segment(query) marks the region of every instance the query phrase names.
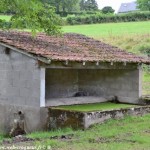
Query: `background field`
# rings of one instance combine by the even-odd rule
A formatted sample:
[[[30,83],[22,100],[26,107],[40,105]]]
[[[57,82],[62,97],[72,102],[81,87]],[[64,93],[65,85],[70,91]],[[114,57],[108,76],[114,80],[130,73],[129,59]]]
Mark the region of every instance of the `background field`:
[[[118,23],[109,23],[99,24],[87,25],[83,25],[67,26],[63,27],[63,31],[66,32],[73,32],[87,35],[95,38],[106,37],[122,35],[126,35],[141,34],[145,34],[150,33],[150,21],[146,21],[144,22],[136,22]]]

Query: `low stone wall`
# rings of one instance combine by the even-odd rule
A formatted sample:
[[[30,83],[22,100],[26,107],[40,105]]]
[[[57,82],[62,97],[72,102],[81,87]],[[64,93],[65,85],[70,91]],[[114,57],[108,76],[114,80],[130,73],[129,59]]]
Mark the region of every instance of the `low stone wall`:
[[[103,111],[85,112],[81,112],[64,110],[52,108],[49,108],[48,126],[50,130],[55,129],[67,127],[71,127],[75,129],[79,128],[84,129],[85,129],[89,127],[94,124],[101,123],[109,119],[120,119],[128,115],[133,116],[141,116],[145,114],[150,113],[150,106],[138,106],[134,108],[130,108],[111,110]]]
[[[81,112],[71,111],[56,109],[49,109],[48,125],[49,129],[56,129],[60,128],[71,127],[75,129],[80,128],[84,128],[84,122],[85,114]]]

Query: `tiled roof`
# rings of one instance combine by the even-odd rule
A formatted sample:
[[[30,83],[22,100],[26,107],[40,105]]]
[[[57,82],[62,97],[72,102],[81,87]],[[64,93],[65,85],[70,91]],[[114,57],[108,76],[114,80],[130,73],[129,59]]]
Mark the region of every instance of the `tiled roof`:
[[[70,33],[64,35],[60,37],[50,36],[48,36],[43,33],[38,34],[35,39],[27,32],[10,32],[0,31],[0,42],[18,49],[21,51],[40,57],[44,57],[44,58],[56,61],[83,61],[98,62],[96,61],[103,62],[121,62],[146,63],[150,63],[150,60],[147,58],[140,57],[122,50],[116,47],[112,46],[109,45],[95,39],[87,37],[83,35]]]
[[[130,2],[128,3],[122,3],[118,11],[118,13],[124,13],[138,10],[137,7],[137,6],[136,2]]]

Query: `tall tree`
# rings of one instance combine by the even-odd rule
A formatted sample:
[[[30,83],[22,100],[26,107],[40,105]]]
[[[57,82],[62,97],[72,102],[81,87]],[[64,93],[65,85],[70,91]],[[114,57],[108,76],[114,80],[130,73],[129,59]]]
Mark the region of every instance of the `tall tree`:
[[[80,9],[81,11],[85,10],[85,0],[81,0],[79,6],[80,4]]]
[[[12,15],[12,16],[9,23],[10,23],[9,29],[16,28],[22,29],[25,27],[30,28],[33,34],[34,34],[38,31],[43,31],[48,34],[51,35],[55,34],[59,34],[61,31],[60,32],[60,27],[61,19],[55,14],[53,6],[52,8],[48,3],[45,4],[41,3],[40,0],[0,0],[0,11],[5,11],[12,10],[16,13]],[[2,23],[5,21],[1,20],[1,25],[0,28],[4,28],[3,24]]]
[[[97,0],[85,0],[87,1],[82,1],[80,2],[80,6],[81,8],[81,4],[82,2],[82,6],[83,10],[90,11],[94,11],[98,10],[98,5],[96,1]]]
[[[67,11],[69,12],[77,10],[76,9],[76,7],[79,2],[79,0],[62,0],[62,8],[64,12]]]
[[[150,0],[137,0],[137,4],[139,9],[143,11],[150,11]]]
[[[56,12],[60,12],[62,1],[63,0],[41,0],[42,3],[46,4],[47,3],[54,7],[55,7],[56,11]]]
[[[40,0],[44,3],[49,3],[50,5],[55,7],[56,8],[56,12],[58,12],[59,14],[60,11],[67,12],[75,11],[77,9],[77,5],[79,2],[79,0]]]

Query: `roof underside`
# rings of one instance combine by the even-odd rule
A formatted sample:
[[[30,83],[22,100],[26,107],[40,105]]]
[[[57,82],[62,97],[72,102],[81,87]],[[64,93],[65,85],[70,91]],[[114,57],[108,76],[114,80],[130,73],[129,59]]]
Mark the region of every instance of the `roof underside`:
[[[70,33],[68,34],[64,34],[64,35],[60,37],[52,36],[46,36],[46,35],[42,33],[38,34],[34,39],[29,32],[8,32],[0,31],[0,42],[10,46],[12,46],[20,50],[21,51],[48,59],[56,61],[82,61],[97,62],[95,61],[104,62],[121,62],[142,63],[150,63],[150,60],[147,58],[140,57],[122,50],[116,47],[112,46],[109,45],[95,39],[87,37],[83,35]]]

